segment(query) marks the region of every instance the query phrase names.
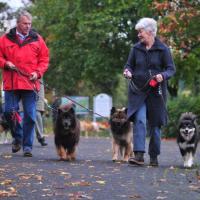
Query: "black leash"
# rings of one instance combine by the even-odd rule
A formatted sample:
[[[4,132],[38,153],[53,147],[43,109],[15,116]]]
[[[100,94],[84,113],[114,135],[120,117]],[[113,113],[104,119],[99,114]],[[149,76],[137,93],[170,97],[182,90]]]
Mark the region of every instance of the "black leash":
[[[154,80],[156,81],[154,76],[153,75],[152,76],[150,71],[150,73],[150,78],[145,82],[143,86],[139,88],[140,87],[136,86],[132,79],[130,80],[129,78],[128,80],[130,87],[132,90],[133,92],[134,90],[134,89],[138,91],[139,92],[144,92],[144,89],[148,87],[147,86],[150,88],[146,90],[145,93],[149,93],[150,92],[152,88],[155,88],[152,86],[150,86],[150,81]],[[161,85],[162,84],[157,82],[158,85],[155,87],[158,87],[158,94],[160,97],[165,111],[167,115],[167,119],[169,117],[167,108],[166,107],[165,101],[163,95],[163,94]]]
[[[14,88],[13,71],[11,71],[11,83],[12,91],[11,89],[12,93],[12,114],[11,118],[14,123],[14,127],[15,126],[17,125],[17,121],[19,124],[22,120],[21,117],[18,113],[17,111],[16,113],[15,106],[15,99]]]
[[[108,118],[101,115],[95,112],[91,109],[89,109],[86,107],[82,105],[76,101],[71,98],[67,96],[62,96],[64,97],[71,101],[73,103],[83,108],[89,112],[90,114],[94,114],[99,116],[107,120],[108,120]]]
[[[134,87],[138,92],[142,92],[148,85],[149,87],[149,83],[153,78],[154,77],[150,77],[145,83],[142,87],[138,88],[140,87],[136,86],[132,78],[130,81],[128,78],[128,81],[132,90],[133,90]],[[149,89],[150,91],[150,88]]]
[[[34,89],[33,90],[36,94],[39,99],[39,97],[38,93],[35,89],[30,82],[30,80],[27,80],[28,77],[29,79],[30,75],[29,73],[28,75],[28,73],[21,70],[19,70],[15,65],[15,68],[11,70],[16,72],[22,77],[26,77],[26,79],[25,78],[23,78],[29,85],[30,86]],[[94,114],[99,116],[106,120],[110,120],[109,119],[108,117],[105,117],[95,112],[91,109],[89,109],[86,107],[82,105],[76,101],[71,98],[67,96],[62,96],[64,97],[71,101],[73,103],[83,108],[89,112],[90,114]],[[45,98],[42,98],[43,102],[47,105],[47,107],[53,111],[56,111],[57,113],[57,109],[54,108],[47,103],[44,99]],[[46,88],[51,90],[52,89],[48,87],[50,86],[48,86],[41,81],[40,80],[36,80],[40,82],[40,84],[44,85]]]

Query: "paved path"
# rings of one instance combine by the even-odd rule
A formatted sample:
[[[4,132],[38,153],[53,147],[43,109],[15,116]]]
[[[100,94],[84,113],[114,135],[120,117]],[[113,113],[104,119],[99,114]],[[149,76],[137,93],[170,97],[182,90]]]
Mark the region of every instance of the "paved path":
[[[69,200],[87,199],[102,200],[135,200],[154,200],[158,199],[181,200],[200,200],[200,148],[195,159],[196,166],[192,169],[184,169],[182,166],[182,160],[180,156],[178,148],[175,141],[162,141],[162,155],[159,159],[160,165],[157,169],[147,165],[144,167],[135,167],[122,163],[113,163],[111,160],[111,142],[110,138],[81,138],[80,144],[78,150],[77,161],[73,162],[58,161],[53,142],[53,136],[49,136],[47,140],[49,144],[47,147],[41,147],[36,141],[33,152],[34,157],[30,158],[24,158],[21,151],[15,154],[11,154],[11,146],[0,144],[0,199],[22,200],[38,200],[42,199]],[[146,154],[146,164],[148,164],[148,157]]]

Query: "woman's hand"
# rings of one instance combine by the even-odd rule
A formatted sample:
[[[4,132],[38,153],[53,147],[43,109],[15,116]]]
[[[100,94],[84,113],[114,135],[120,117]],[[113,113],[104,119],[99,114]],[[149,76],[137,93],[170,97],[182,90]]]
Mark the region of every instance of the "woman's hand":
[[[162,82],[163,81],[163,77],[162,74],[157,74],[155,77],[156,81],[158,82]]]
[[[132,73],[127,69],[125,69],[123,73],[124,77],[130,79],[132,78]]]

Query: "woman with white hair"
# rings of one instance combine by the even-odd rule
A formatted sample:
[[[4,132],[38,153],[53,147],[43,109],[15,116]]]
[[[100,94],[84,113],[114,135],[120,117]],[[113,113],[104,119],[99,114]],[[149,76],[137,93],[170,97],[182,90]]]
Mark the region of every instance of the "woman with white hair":
[[[134,45],[129,54],[129,56],[123,72],[124,76],[129,79],[128,100],[128,110],[127,114],[129,119],[134,123],[133,129],[134,157],[129,158],[129,164],[138,165],[144,165],[145,142],[147,130],[147,122],[150,137],[149,148],[148,152],[150,157],[150,166],[158,166],[158,155],[160,154],[161,134],[161,127],[167,123],[167,112],[166,108],[167,92],[167,80],[175,74],[175,66],[169,48],[156,37],[157,29],[157,22],[151,18],[143,18],[138,21],[135,27],[138,33],[139,42]]]

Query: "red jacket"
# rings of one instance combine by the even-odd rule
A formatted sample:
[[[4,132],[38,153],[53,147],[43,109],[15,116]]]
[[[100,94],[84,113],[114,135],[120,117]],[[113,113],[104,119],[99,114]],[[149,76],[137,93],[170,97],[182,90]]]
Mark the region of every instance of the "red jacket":
[[[40,83],[38,80],[34,81],[30,81],[28,77],[23,75],[20,72],[24,72],[22,73],[28,75],[33,72],[37,72],[38,76],[38,79],[42,77],[48,67],[49,61],[49,52],[47,46],[42,38],[39,34],[32,30],[29,32],[29,36],[21,44],[16,34],[16,28],[12,28],[8,34],[3,35],[0,39],[0,66],[3,70],[3,84],[4,90],[34,90],[32,89],[40,90]],[[19,72],[14,72],[11,71],[5,68],[6,61],[12,62],[17,68]],[[13,76],[12,75],[13,72]]]

